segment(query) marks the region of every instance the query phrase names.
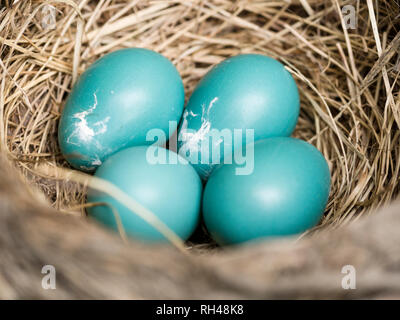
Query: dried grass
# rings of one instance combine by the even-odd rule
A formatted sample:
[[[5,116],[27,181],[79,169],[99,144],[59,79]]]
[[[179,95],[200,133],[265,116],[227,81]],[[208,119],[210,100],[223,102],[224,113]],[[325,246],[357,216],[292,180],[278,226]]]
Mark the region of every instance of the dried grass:
[[[400,74],[400,3],[396,0],[341,1],[337,0],[248,1],[208,0],[172,1],[83,0],[35,1],[22,0],[11,9],[0,8],[0,145],[27,178],[41,189],[54,207],[61,211],[82,213],[85,200],[85,186],[75,182],[49,178],[40,168],[44,165],[54,168],[68,167],[60,153],[57,142],[57,124],[66,97],[75,79],[91,63],[105,53],[124,47],[144,47],[156,50],[172,60],[182,75],[188,97],[199,80],[211,67],[227,57],[241,53],[261,53],[277,58],[286,64],[297,80],[301,93],[301,116],[294,136],[307,140],[319,148],[329,161],[332,174],[332,190],[325,216],[320,226],[336,227],[386,204],[398,195],[400,170],[400,83],[398,79]],[[44,30],[41,25],[43,8],[47,3],[57,6],[57,23],[55,30]],[[359,24],[356,30],[346,30],[340,9],[347,4],[355,5]]]

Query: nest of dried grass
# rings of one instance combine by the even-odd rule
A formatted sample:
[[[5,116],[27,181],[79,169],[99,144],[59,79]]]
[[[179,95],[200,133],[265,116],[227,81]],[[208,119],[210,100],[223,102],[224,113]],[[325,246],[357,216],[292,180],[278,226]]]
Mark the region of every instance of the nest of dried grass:
[[[37,186],[57,210],[64,212],[84,214],[85,185],[44,174],[41,168],[45,165],[50,168],[69,168],[60,153],[57,141],[57,125],[64,102],[76,78],[93,61],[108,52],[125,47],[144,47],[156,50],[172,60],[182,75],[188,97],[199,79],[215,64],[230,56],[242,53],[262,53],[278,59],[288,66],[300,87],[301,97],[301,116],[294,135],[308,141],[318,147],[329,161],[332,174],[332,188],[329,203],[320,227],[333,227],[343,224],[391,201],[399,193],[400,159],[400,83],[398,79],[400,72],[400,3],[396,0],[366,1],[340,0],[245,1],[214,0],[166,1],[90,0],[18,1],[13,7],[0,9],[0,147],[20,169],[29,182]],[[342,8],[346,5],[353,5],[357,20],[356,29],[347,29]],[[55,25],[50,28],[42,22],[48,15],[49,4],[56,8]]]

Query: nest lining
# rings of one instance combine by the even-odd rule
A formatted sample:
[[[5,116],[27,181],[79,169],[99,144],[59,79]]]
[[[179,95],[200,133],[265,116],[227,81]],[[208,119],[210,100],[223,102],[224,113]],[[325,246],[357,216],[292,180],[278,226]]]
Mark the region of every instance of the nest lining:
[[[62,212],[84,215],[86,186],[67,179],[53,179],[58,173],[64,177],[68,165],[60,153],[57,140],[57,124],[66,98],[75,80],[91,63],[108,52],[127,47],[143,47],[155,50],[169,58],[177,67],[183,79],[187,99],[203,75],[213,66],[228,57],[242,53],[262,53],[278,59],[289,68],[297,82],[301,95],[301,114],[294,135],[315,145],[327,158],[332,174],[332,186],[330,198],[324,217],[317,229],[335,228],[369,212],[391,201],[397,196],[400,165],[400,146],[399,135],[400,113],[399,78],[400,72],[400,7],[398,1],[325,1],[301,0],[288,2],[258,1],[199,0],[183,1],[129,1],[125,0],[75,1],[20,1],[11,8],[0,9],[0,104],[2,111],[0,125],[0,147],[22,172],[28,182],[38,187],[54,207]],[[355,30],[344,28],[345,18],[341,10],[346,5],[352,5],[355,9],[358,24]],[[49,28],[42,24],[49,5],[56,7],[55,24]],[[53,169],[51,176],[43,173],[42,165]]]

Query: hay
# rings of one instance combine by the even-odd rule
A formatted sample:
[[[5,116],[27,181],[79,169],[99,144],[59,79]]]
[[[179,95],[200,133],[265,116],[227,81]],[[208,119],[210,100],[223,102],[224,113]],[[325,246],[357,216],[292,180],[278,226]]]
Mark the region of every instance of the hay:
[[[44,165],[54,168],[68,166],[60,153],[57,141],[57,125],[65,99],[78,75],[96,59],[108,52],[127,47],[144,47],[156,50],[172,60],[182,75],[187,98],[199,80],[212,66],[228,57],[242,53],[262,53],[278,59],[287,65],[298,83],[301,94],[301,116],[294,135],[315,145],[328,159],[332,174],[332,188],[329,202],[320,227],[334,227],[344,224],[389,202],[397,196],[400,165],[400,146],[399,135],[400,113],[399,79],[400,71],[400,3],[396,0],[340,1],[336,0],[248,1],[211,0],[171,1],[83,0],[35,1],[24,0],[17,3],[10,9],[0,9],[0,147],[19,168],[26,178],[44,193],[53,207],[63,212],[83,214],[84,208],[86,187],[78,183],[51,179],[39,168]],[[355,6],[358,23],[356,30],[343,28],[346,21],[340,13],[342,7],[349,4]],[[57,7],[55,29],[43,28],[42,23],[50,3]]]

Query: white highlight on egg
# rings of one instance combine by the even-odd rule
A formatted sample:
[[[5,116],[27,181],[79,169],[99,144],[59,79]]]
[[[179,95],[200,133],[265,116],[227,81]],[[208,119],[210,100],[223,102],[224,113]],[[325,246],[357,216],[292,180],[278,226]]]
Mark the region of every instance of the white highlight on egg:
[[[195,114],[191,111],[185,110],[184,114],[183,119],[182,127],[180,133],[180,140],[184,142],[181,148],[182,152],[188,151],[199,148],[199,142],[205,140],[207,134],[210,132],[211,124],[209,117],[210,112],[214,104],[218,101],[218,97],[215,97],[210,103],[207,109],[205,104],[202,105],[201,123],[201,127],[195,132],[188,130],[188,119],[189,115],[192,118],[199,116],[199,114]]]
[[[97,96],[94,92],[94,97],[95,101],[93,106],[86,111],[80,112],[73,115],[73,119],[78,119],[79,121],[75,123],[75,127],[73,131],[69,137],[68,136],[67,142],[73,144],[80,146],[80,144],[75,143],[70,140],[74,137],[78,137],[78,140],[83,142],[87,142],[91,141],[95,133],[93,129],[89,127],[86,118],[88,115],[92,114],[95,109],[97,108],[98,102]]]
[[[189,158],[192,163],[198,163],[198,159],[199,151],[201,158],[200,163],[208,163],[208,153],[201,152],[203,143],[207,142],[206,146],[208,146],[209,133],[211,129],[210,112],[214,105],[220,98],[216,97],[215,96],[206,108],[206,104],[202,104],[201,123],[200,128],[196,131],[188,128],[188,119],[200,116],[200,114],[196,114],[191,111],[185,110],[183,117],[183,121],[178,140],[184,142],[179,151],[179,154],[186,158]],[[208,170],[204,168],[204,173],[207,177],[209,175],[211,168]],[[222,139],[217,142],[218,145],[222,143]],[[189,150],[189,157],[187,154]]]
[[[78,119],[78,121],[74,122],[74,129],[70,136],[67,138],[67,142],[74,145],[79,146],[83,144],[92,142],[96,135],[102,134],[107,131],[107,124],[111,118],[110,116],[106,117],[103,121],[99,121],[94,123],[91,128],[88,124],[87,117],[94,113],[98,105],[98,99],[96,93],[94,93],[94,104],[88,110],[77,113],[73,115],[73,119]],[[96,154],[92,160],[91,158],[91,164],[94,166],[98,166],[102,164],[100,157]],[[98,150],[103,150],[103,146],[100,142],[96,140],[95,144]]]

